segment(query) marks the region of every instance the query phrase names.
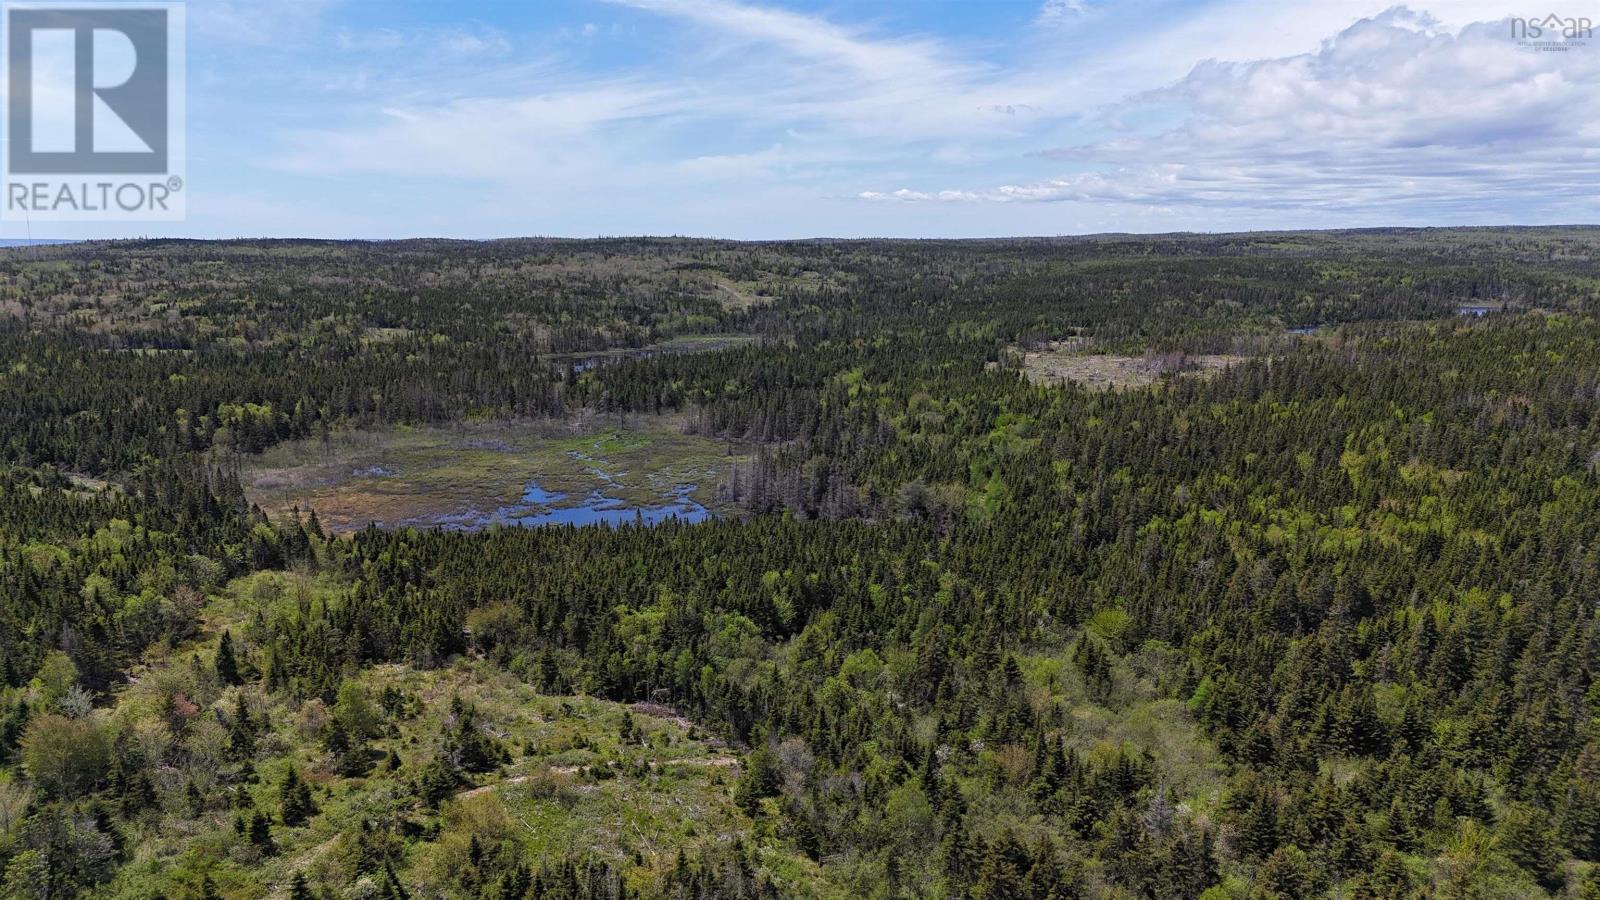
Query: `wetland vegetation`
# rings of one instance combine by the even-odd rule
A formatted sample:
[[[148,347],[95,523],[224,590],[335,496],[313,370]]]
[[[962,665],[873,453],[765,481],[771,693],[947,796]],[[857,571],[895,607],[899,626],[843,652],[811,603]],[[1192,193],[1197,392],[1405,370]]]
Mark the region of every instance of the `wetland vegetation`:
[[[244,460],[242,480],[250,500],[275,517],[295,509],[316,510],[325,528],[338,533],[376,525],[476,529],[498,524],[558,524],[623,523],[638,517],[653,522],[675,515],[693,521],[729,507],[724,495],[734,467],[747,460],[747,451],[723,441],[685,433],[685,416],[581,416],[566,420],[503,421],[356,430],[282,444]]]

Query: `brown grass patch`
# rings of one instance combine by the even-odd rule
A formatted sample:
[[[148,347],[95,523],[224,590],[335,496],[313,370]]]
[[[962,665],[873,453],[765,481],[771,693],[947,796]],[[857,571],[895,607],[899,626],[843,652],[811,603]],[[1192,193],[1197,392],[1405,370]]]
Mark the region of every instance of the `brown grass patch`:
[[[1191,355],[1180,353],[1147,353],[1141,356],[1124,356],[1082,353],[1064,344],[1055,344],[1046,349],[1025,351],[1023,355],[1023,370],[1031,380],[1040,383],[1078,382],[1093,390],[1149,386],[1166,377],[1206,377],[1246,360],[1244,356],[1225,354]]]

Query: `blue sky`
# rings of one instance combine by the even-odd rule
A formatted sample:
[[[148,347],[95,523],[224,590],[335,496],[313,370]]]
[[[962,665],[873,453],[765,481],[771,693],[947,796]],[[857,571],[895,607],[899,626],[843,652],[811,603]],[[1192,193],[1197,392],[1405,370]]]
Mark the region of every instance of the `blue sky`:
[[[879,235],[945,237],[1102,232],[1600,221],[1600,41],[1554,53],[1519,47],[1509,34],[1507,15],[1597,15],[1592,4],[1442,0],[1395,7],[1390,0],[926,0],[896,3],[861,0],[526,0],[522,2],[403,2],[399,0],[192,0],[188,7],[188,219],[180,223],[34,227],[34,237],[162,235],[352,237],[673,234],[742,238]],[[3,237],[23,237],[21,225],[6,222]]]

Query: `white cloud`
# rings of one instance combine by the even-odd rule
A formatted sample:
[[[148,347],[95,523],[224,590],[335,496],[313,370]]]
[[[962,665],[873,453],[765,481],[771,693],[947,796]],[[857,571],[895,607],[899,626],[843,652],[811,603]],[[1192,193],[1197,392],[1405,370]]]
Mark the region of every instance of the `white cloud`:
[[[615,0],[622,5],[706,32],[684,40],[681,72],[649,72],[597,81],[556,65],[472,69],[463,81],[474,93],[397,96],[384,103],[384,115],[358,114],[347,125],[290,132],[286,149],[271,160],[273,167],[307,173],[448,175],[517,184],[567,182],[575,170],[615,165],[623,174],[604,179],[607,189],[627,180],[653,176],[759,177],[813,175],[850,163],[909,154],[947,161],[974,157],[968,141],[1023,133],[1019,121],[1041,109],[1038,91],[1008,84],[1008,72],[960,58],[935,39],[874,36],[809,15],[718,0]],[[687,136],[746,135],[710,149],[700,145],[675,160],[660,147]],[[382,44],[407,45],[407,36],[375,32],[367,37]],[[384,74],[389,84],[404,85],[403,77],[392,70]],[[515,86],[548,86],[538,94],[520,93]],[[365,78],[351,90],[377,91]],[[787,136],[780,150],[772,143],[776,133]],[[359,36],[346,35],[343,43],[356,47]]]
[[[820,18],[778,9],[720,0],[609,0],[617,4],[680,18],[715,30],[727,39],[747,41],[763,47],[779,49],[805,58],[841,64],[849,68],[853,74],[886,81],[940,77],[953,67],[935,41],[914,39],[874,40]]]
[[[311,127],[285,132],[267,167],[332,183],[346,176],[382,176],[366,184],[462,184],[511,209],[555,210],[581,221],[712,221],[710,210],[743,204],[741,215],[781,217],[802,195],[855,222],[902,222],[901,230],[953,232],[966,220],[1011,234],[1052,221],[1106,223],[1108,215],[1189,228],[1211,222],[1313,224],[1314,214],[1368,214],[1368,220],[1515,220],[1528,210],[1569,219],[1594,218],[1600,45],[1565,54],[1520,51],[1493,25],[1466,24],[1487,0],[1434,0],[1441,21],[1403,10],[1382,12],[1382,0],[1335,0],[1293,9],[1274,0],[1228,0],[1171,16],[1128,16],[1130,24],[1082,38],[1083,28],[1037,29],[1013,48],[843,24],[824,17],[730,0],[608,0],[615,8],[602,33],[618,42],[649,41],[634,64],[596,73],[572,47],[578,22],[544,46],[549,58],[524,59],[538,42],[524,34],[514,42],[490,30],[346,33],[341,41],[360,67],[335,59],[347,105]],[[1052,2],[1037,15],[1101,17],[1110,7]]]
[[[836,130],[852,140],[891,138],[898,143],[963,136],[1005,121],[1005,111],[1037,101],[1034,91],[1009,83],[1011,73],[962,57],[940,41],[927,37],[887,37],[841,26],[821,17],[725,0],[609,0],[616,4],[668,17],[703,30],[686,49],[686,58],[705,57],[705,64],[693,72],[695,86],[714,112],[726,112],[727,100],[739,97],[738,112],[748,118]]]
[[[356,173],[427,177],[444,177],[517,182],[557,182],[577,171],[594,171],[617,158],[603,143],[603,130],[610,125],[655,116],[672,100],[671,92],[629,82],[601,83],[554,93],[506,99],[469,98],[437,105],[387,108],[380,121],[355,128],[298,131],[288,135],[289,151],[274,161],[277,168],[305,174],[334,175]]]
[[[403,31],[391,28],[343,29],[334,34],[334,43],[340,51],[365,54],[420,53],[435,55],[473,57],[505,55],[512,49],[511,41],[499,30],[481,27],[450,27],[444,28]]]
[[[325,14],[337,4],[338,0],[206,0],[186,5],[187,19],[195,34],[204,41],[245,44],[259,46],[282,45],[285,50],[303,40],[305,35],[315,33]]]
[[[1593,214],[1600,186],[1600,45],[1563,53],[1530,51],[1511,40],[1505,22],[1474,24],[1452,31],[1426,15],[1398,8],[1351,25],[1310,53],[1248,62],[1203,61],[1178,83],[1137,97],[1136,106],[1179,114],[1177,127],[1057,150],[1045,155],[1092,169],[1038,182],[984,189],[864,192],[870,200],[1002,202],[1072,201],[1283,209],[1431,210],[1443,214],[1480,209],[1564,211]]]
[[[1087,0],[1047,0],[1040,9],[1037,18],[1038,22],[1046,24],[1056,23],[1081,16],[1088,12]]]
[[[510,41],[502,34],[496,31],[480,29],[475,31],[449,30],[439,35],[438,39],[446,51],[457,55],[478,56],[497,56],[506,54],[512,49]]]

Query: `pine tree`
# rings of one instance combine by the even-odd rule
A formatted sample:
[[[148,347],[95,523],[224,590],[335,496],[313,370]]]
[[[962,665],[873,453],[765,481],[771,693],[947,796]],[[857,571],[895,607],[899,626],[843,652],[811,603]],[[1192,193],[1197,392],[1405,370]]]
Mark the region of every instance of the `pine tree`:
[[[428,761],[416,775],[416,790],[418,795],[429,807],[436,808],[454,793],[463,780],[461,773],[444,757],[437,757]]]
[[[1306,854],[1297,847],[1290,845],[1277,849],[1259,869],[1251,896],[1263,900],[1297,900],[1315,895],[1319,888],[1317,875]]]
[[[1413,880],[1401,856],[1392,850],[1385,850],[1378,858],[1371,871],[1360,875],[1352,882],[1350,900],[1401,900],[1410,896],[1413,890]]]
[[[1024,896],[1024,881],[1027,871],[1032,870],[1032,860],[1013,832],[1007,829],[984,853],[972,891],[973,900],[1006,900]]]
[[[444,742],[444,755],[451,759],[456,767],[468,773],[482,773],[492,771],[502,763],[504,757],[501,748],[477,725],[475,708],[470,704],[464,703],[458,695],[452,702],[453,725],[447,726]]]
[[[756,816],[760,809],[760,800],[777,795],[781,786],[782,777],[776,756],[763,742],[747,755],[744,768],[736,786],[735,801],[749,816]]]
[[[242,683],[238,662],[236,658],[230,631],[225,628],[220,639],[215,661],[215,671],[218,678],[225,685],[235,686]]]
[[[1505,855],[1546,888],[1553,890],[1561,885],[1564,879],[1560,866],[1561,858],[1547,814],[1526,804],[1511,804],[1499,826],[1496,842]]]
[[[408,900],[408,895],[390,863],[385,863],[381,885],[377,897],[381,900]]]
[[[235,708],[229,724],[229,752],[235,759],[246,760],[254,756],[256,749],[257,730],[246,703],[242,689],[236,696]]]
[[[280,788],[280,816],[284,826],[295,827],[304,825],[309,819],[317,814],[317,808],[312,798],[310,788],[300,776],[296,769],[291,767]]]
[[[277,849],[270,830],[271,822],[267,815],[258,810],[251,815],[248,827],[248,837],[251,843],[257,847],[266,855],[273,855]]]
[[[1578,890],[1578,900],[1600,900],[1600,866],[1592,869]]]

